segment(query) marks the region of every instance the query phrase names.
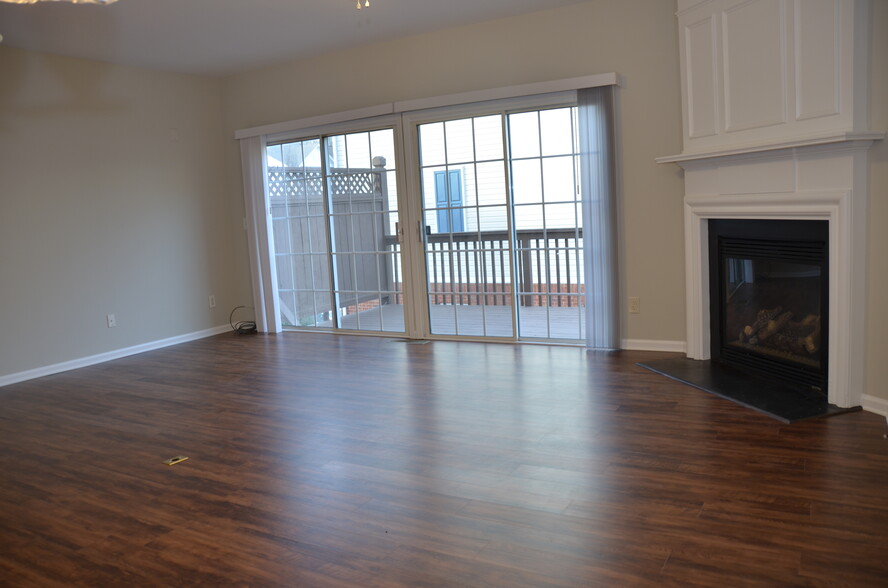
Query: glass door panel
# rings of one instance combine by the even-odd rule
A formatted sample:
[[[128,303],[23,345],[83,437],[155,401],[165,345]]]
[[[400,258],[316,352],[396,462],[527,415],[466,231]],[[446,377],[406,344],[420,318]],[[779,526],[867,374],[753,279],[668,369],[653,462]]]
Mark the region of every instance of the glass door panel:
[[[283,325],[292,327],[401,332],[405,331],[400,245],[395,233],[398,221],[394,136],[392,128],[373,131],[344,134],[272,145],[267,148],[268,184],[278,282],[278,299]]]
[[[513,207],[518,280],[518,331],[521,338],[581,340],[585,338],[585,293],[581,194],[579,183],[579,156],[576,108],[568,107],[512,114],[508,115],[510,166],[513,190]]]
[[[268,176],[267,187],[271,213],[278,287],[278,302],[282,325],[294,327],[318,327],[333,318],[330,269],[328,257],[329,243],[327,233],[321,162],[320,142],[317,138],[269,146],[266,151]]]
[[[430,329],[432,334],[477,336],[514,337],[513,316],[512,267],[508,200],[504,154],[502,116],[496,115],[423,124],[418,127],[425,236],[425,259],[427,273]]]
[[[405,327],[399,244],[395,233],[398,221],[394,137],[391,128],[377,131],[328,136],[324,141],[326,181],[329,204],[334,276],[333,291],[336,304],[336,325],[339,329],[403,332]]]

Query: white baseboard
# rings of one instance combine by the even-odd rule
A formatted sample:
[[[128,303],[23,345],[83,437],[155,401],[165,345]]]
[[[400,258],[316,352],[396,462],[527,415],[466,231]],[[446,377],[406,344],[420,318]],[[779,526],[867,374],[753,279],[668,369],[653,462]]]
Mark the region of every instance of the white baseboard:
[[[862,400],[862,409],[884,416],[888,419],[888,400],[870,395],[863,395]]]
[[[212,328],[128,347],[91,356],[50,365],[2,376],[0,376],[0,387],[66,371],[97,364],[141,353],[220,334],[232,330],[228,324]]]
[[[621,343],[623,350],[652,351],[686,353],[687,349],[686,341],[645,340],[631,339],[623,339]]]

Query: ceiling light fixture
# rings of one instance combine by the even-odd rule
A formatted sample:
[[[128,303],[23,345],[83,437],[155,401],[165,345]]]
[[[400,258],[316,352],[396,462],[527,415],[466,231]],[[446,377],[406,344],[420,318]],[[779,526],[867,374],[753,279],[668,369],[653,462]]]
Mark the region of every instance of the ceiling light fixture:
[[[4,2],[18,4],[34,4],[40,2],[65,2],[77,4],[79,3],[88,4],[110,4],[115,2],[118,0],[0,0],[0,2]]]
[[[370,7],[370,0],[363,0],[363,4],[361,0],[358,0],[356,4],[356,9],[360,10],[365,7]]]

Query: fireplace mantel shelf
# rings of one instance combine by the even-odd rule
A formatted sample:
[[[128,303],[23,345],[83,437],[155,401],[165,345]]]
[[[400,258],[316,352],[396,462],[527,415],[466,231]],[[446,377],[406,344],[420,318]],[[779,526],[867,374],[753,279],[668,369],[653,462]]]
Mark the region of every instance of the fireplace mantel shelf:
[[[835,145],[843,143],[870,142],[884,139],[887,133],[876,131],[868,132],[844,132],[833,134],[800,138],[774,143],[738,146],[733,148],[701,152],[686,152],[676,155],[659,157],[654,160],[660,164],[693,162],[733,156],[756,154],[781,150],[828,145]]]

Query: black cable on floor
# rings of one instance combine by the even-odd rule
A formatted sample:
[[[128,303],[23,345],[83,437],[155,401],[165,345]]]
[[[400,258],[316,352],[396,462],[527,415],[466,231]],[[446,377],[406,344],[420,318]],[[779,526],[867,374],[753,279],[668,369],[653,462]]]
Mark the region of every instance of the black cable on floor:
[[[257,326],[255,321],[240,321],[236,323],[233,322],[233,314],[239,309],[248,307],[242,305],[234,308],[231,312],[229,318],[229,323],[236,334],[250,334],[257,333]]]

